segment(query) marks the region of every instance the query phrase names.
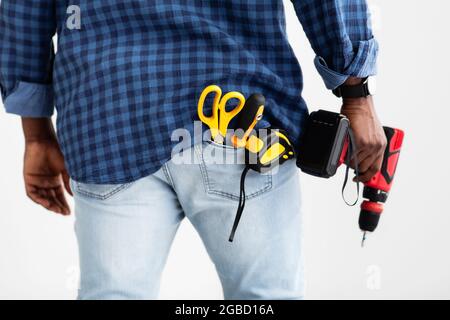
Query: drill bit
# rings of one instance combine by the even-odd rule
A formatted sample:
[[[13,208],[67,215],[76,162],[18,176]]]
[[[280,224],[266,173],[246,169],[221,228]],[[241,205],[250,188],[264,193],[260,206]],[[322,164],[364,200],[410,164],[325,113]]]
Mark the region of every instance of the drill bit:
[[[362,242],[361,243],[361,247],[364,248],[364,244],[366,239],[366,231],[364,231],[363,234]]]

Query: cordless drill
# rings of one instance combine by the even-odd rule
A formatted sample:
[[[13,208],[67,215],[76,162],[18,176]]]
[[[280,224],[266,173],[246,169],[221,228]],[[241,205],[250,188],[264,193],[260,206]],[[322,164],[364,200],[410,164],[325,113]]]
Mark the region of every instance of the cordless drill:
[[[361,205],[361,210],[359,218],[359,227],[364,233],[362,245],[364,244],[365,236],[366,232],[373,232],[377,227],[381,215],[383,211],[383,205],[386,201],[392,186],[394,177],[398,162],[404,136],[404,132],[402,130],[386,127],[383,128],[387,138],[387,146],[384,155],[381,169],[375,175],[372,179],[364,184],[363,198],[365,198]]]
[[[318,177],[327,178],[334,176],[339,166],[343,164],[349,165],[349,161],[353,155],[355,147],[349,121],[346,117],[340,114],[323,110],[319,110],[310,114],[302,141],[297,162],[298,167],[304,172]],[[363,196],[365,199],[361,205],[361,210],[359,220],[359,227],[364,233],[362,245],[364,243],[366,232],[372,232],[376,229],[383,211],[383,205],[386,201],[392,186],[393,180],[398,162],[404,136],[404,132],[402,130],[385,127],[383,128],[387,138],[387,147],[384,154],[381,170],[374,175],[371,180],[364,184]]]

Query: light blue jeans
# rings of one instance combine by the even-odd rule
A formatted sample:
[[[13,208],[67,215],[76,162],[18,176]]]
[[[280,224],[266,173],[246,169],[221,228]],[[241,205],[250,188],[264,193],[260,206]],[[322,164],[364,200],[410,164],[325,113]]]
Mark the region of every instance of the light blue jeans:
[[[218,272],[226,299],[302,299],[304,286],[302,263],[300,193],[298,171],[293,160],[282,165],[277,172],[264,175],[251,171],[246,178],[246,206],[233,243],[227,242],[238,205],[240,176],[244,166],[240,164],[222,164],[210,160],[222,157],[242,159],[243,151],[206,143],[190,149],[191,164],[180,164],[173,159],[164,165],[157,173],[134,182],[118,185],[93,185],[70,181],[74,192],[76,220],[75,228],[79,246],[81,273],[79,299],[156,299],[158,294],[160,279],[174,236],[183,218],[187,217],[198,232]]]

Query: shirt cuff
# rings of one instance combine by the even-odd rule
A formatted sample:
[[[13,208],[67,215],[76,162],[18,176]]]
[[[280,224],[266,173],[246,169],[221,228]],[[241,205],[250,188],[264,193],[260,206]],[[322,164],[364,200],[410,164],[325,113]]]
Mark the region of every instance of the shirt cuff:
[[[4,105],[7,113],[15,114],[23,117],[38,118],[52,117],[54,110],[54,102],[53,89],[51,83],[50,85],[24,82],[20,81],[14,91],[5,98]]]
[[[316,56],[314,63],[319,73],[323,79],[327,88],[333,90],[341,85],[351,76],[360,78],[364,78],[375,75],[377,72],[377,65],[376,65],[379,47],[377,42],[374,38],[367,41],[359,41],[358,49],[350,65],[341,73],[333,70],[329,68],[325,60],[320,56]]]

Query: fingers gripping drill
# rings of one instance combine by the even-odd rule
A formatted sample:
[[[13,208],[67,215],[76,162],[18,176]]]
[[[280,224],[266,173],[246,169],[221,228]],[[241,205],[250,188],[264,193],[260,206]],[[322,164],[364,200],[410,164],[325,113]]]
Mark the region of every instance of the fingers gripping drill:
[[[348,175],[350,158],[354,157],[355,162],[358,163],[356,156],[356,149],[349,121],[346,117],[341,114],[320,110],[310,114],[305,130],[297,162],[298,167],[304,172],[318,177],[327,178],[334,176],[339,166],[343,164],[347,165],[346,177],[343,188],[344,190]],[[394,177],[398,162],[404,136],[404,132],[399,129],[384,127],[388,143],[384,155],[381,169],[369,181],[364,184],[363,196],[365,200],[362,202],[359,220],[359,227],[364,233],[362,245],[364,243],[366,232],[373,232],[377,227],[383,210],[383,206],[387,199],[392,186]],[[354,171],[358,176],[358,165]]]
[[[383,127],[388,142],[384,154],[381,169],[368,182],[364,183],[363,196],[364,200],[361,205],[361,209],[359,219],[359,226],[363,233],[362,247],[364,245],[367,232],[373,232],[377,227],[387,199],[393,183],[394,177],[398,162],[404,136],[404,131],[388,127]],[[339,165],[345,164],[347,159],[352,156],[350,147],[350,139],[346,138],[339,161]]]

